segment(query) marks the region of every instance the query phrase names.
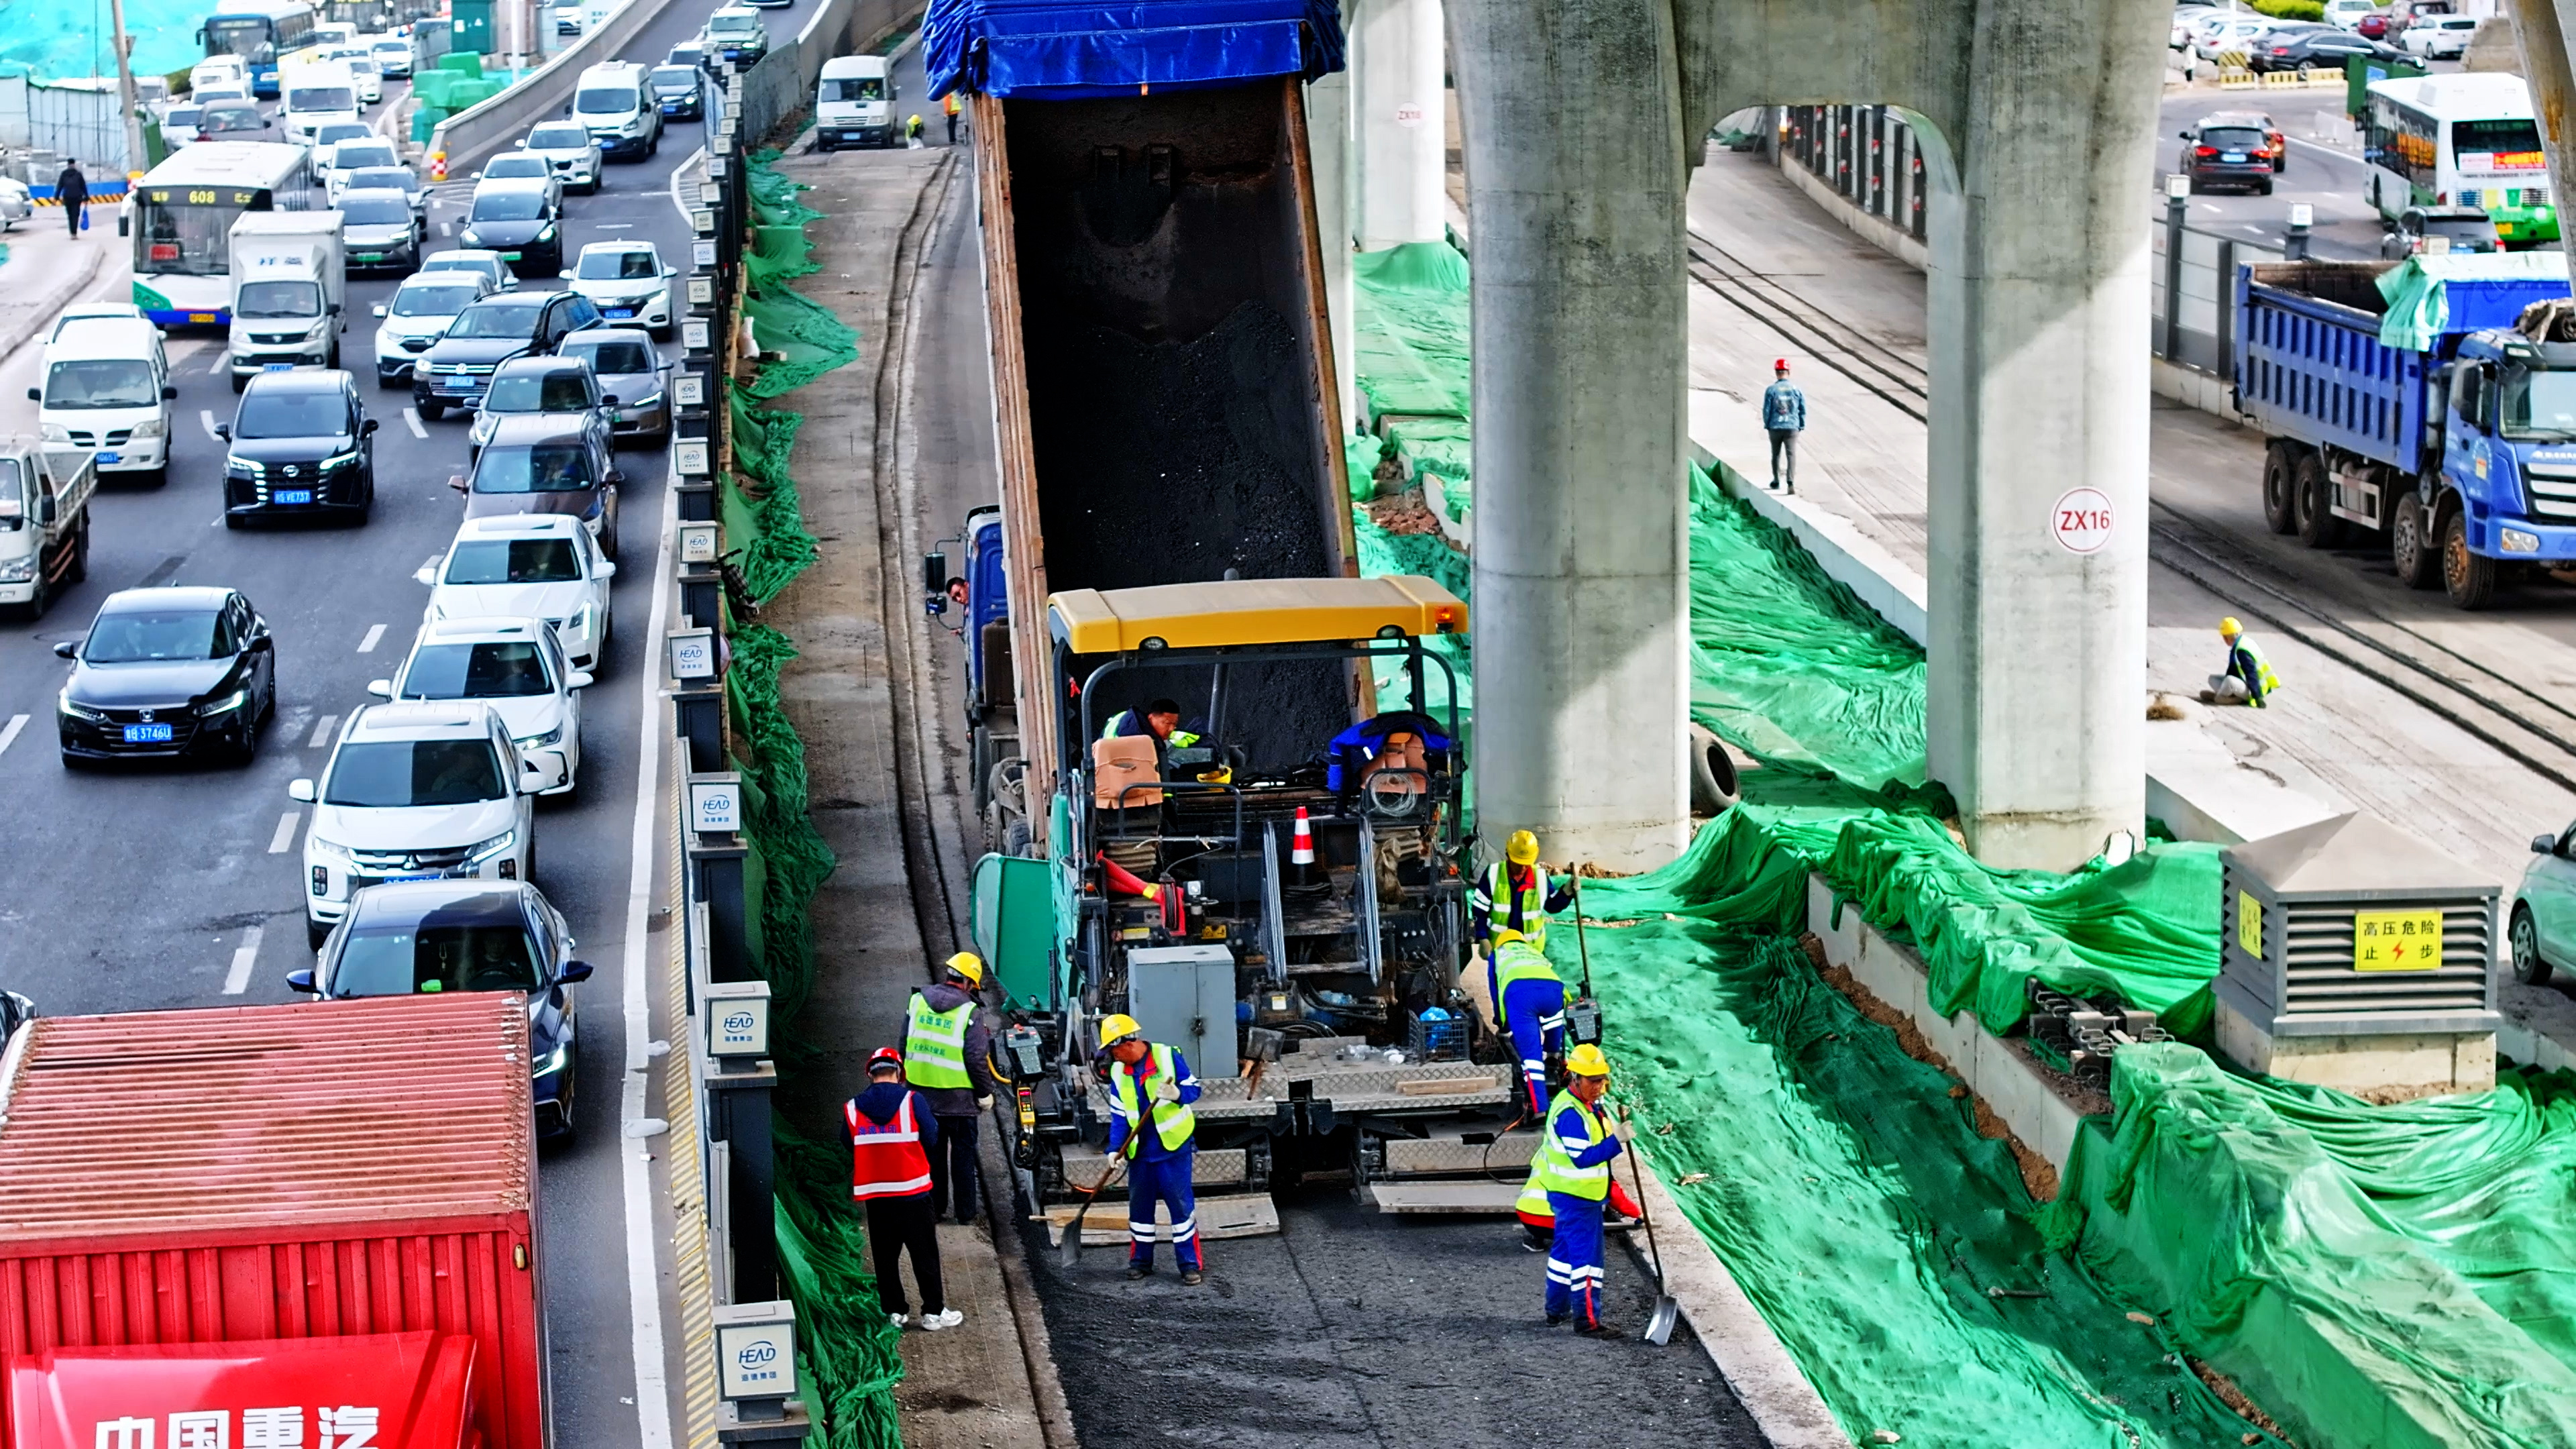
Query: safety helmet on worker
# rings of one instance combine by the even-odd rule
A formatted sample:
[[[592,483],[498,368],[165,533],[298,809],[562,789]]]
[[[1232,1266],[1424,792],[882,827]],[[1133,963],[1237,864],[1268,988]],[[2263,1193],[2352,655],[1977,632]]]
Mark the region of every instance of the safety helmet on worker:
[[[1597,1044],[1581,1043],[1572,1048],[1565,1058],[1566,1071],[1574,1075],[1589,1077],[1604,1077],[1609,1076],[1610,1068],[1605,1055]]]
[[[2238,619],[2228,615],[2219,622],[2218,629],[2223,638],[2232,639],[2241,635],[2243,631],[2242,626]]]
[[[1099,1025],[1099,1045],[1103,1048],[1110,1047],[1127,1038],[1141,1035],[1141,1027],[1132,1016],[1122,1013],[1117,1013],[1104,1018]]]
[[[984,962],[974,952],[962,951],[951,956],[946,963],[946,971],[949,976],[960,979],[975,987],[980,987],[984,970]]]
[[[1527,941],[1528,937],[1524,932],[1507,927],[1494,930],[1490,938],[1490,948],[1497,952],[1510,944]]]
[[[1539,845],[1536,836],[1530,831],[1524,829],[1515,831],[1507,838],[1506,857],[1513,865],[1526,867],[1534,864],[1538,858]]]
[[[903,1054],[898,1048],[890,1046],[877,1048],[868,1059],[868,1070],[873,1073],[881,1069],[901,1070],[904,1064]]]
[[[1790,371],[1790,365],[1787,358],[1775,358],[1774,369],[1776,374],[1785,375]]]

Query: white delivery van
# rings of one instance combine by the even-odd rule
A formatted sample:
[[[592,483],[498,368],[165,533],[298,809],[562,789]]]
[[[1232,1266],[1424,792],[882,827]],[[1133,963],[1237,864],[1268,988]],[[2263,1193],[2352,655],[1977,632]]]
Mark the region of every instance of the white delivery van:
[[[87,507],[95,486],[95,466],[82,454],[49,451],[27,438],[0,438],[0,606],[12,606],[28,617],[41,618],[56,591],[85,579],[90,527]]]
[[[65,319],[42,349],[42,385],[28,389],[39,405],[40,431],[47,448],[90,454],[100,472],[139,472],[152,484],[166,483],[173,388],[161,332],[138,315],[91,315]]]
[[[605,157],[641,158],[656,152],[661,132],[660,110],[647,88],[648,68],[636,62],[606,62],[585,68],[576,85],[572,117],[586,129]]]
[[[885,57],[871,55],[838,57],[824,61],[819,76],[815,112],[817,146],[826,151],[855,146],[893,146],[900,140],[893,114],[893,83]]]
[[[305,365],[339,367],[339,336],[344,329],[345,267],[341,212],[245,212],[231,228],[231,321],[228,342],[232,388],[238,393],[258,371]]]
[[[363,123],[356,82],[345,64],[328,61],[313,61],[281,71],[279,118],[285,131],[294,140],[310,143],[318,129],[329,121]]]

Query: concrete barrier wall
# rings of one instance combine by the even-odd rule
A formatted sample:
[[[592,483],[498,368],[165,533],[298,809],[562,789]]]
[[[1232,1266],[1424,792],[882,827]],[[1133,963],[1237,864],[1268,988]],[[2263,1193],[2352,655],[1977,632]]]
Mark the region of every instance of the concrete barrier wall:
[[[473,165],[524,134],[535,122],[553,117],[569,104],[580,73],[591,65],[616,58],[628,44],[667,9],[673,0],[629,0],[546,64],[497,97],[453,115],[438,125],[427,147],[431,157],[444,156],[447,175],[452,178],[470,171]]]
[[[784,120],[811,106],[821,67],[828,59],[867,51],[895,29],[905,17],[920,14],[902,0],[827,0],[790,41],[773,37],[771,50],[741,78],[737,92],[742,115],[741,134],[755,146]],[[897,95],[897,108],[922,98]]]

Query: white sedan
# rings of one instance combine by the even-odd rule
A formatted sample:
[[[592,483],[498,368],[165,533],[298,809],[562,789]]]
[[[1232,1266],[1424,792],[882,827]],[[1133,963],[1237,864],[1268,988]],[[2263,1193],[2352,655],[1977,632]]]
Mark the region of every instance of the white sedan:
[[[33,212],[33,202],[30,190],[26,185],[13,179],[0,177],[0,231],[8,231],[19,221],[29,219]]]
[[[574,669],[592,669],[603,659],[611,628],[611,582],[617,566],[603,556],[581,519],[559,514],[508,514],[466,520],[444,558],[419,570],[414,578],[432,588],[424,623],[463,618],[533,617],[549,623]]]
[[[574,265],[560,273],[574,291],[589,298],[610,322],[628,322],[649,329],[655,337],[668,338],[676,322],[672,283],[678,271],[664,264],[653,243],[642,241],[610,241],[585,244]]]
[[[538,767],[547,778],[546,795],[568,795],[576,790],[581,753],[581,692],[592,683],[593,675],[572,668],[551,628],[537,618],[452,618],[425,624],[396,676],[370,682],[368,691],[379,698],[398,700],[478,700],[499,712],[523,760]]]

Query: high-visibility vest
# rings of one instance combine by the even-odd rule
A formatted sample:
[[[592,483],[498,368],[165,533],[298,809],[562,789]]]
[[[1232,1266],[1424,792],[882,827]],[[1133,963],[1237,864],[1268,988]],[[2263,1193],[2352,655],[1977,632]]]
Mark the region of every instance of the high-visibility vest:
[[[1187,1103],[1153,1101],[1150,1114],[1144,1114],[1135,1070],[1125,1062],[1112,1062],[1113,1108],[1128,1125],[1128,1133],[1122,1153],[1131,1160],[1141,1153],[1141,1136],[1137,1126],[1139,1115],[1148,1115],[1164,1150],[1176,1151],[1194,1135],[1194,1114]],[[1150,1044],[1151,1072],[1158,1078],[1178,1084],[1172,1049],[1162,1044]]]
[[[909,1023],[905,1046],[905,1078],[910,1085],[928,1088],[969,1088],[973,1084],[965,1062],[965,1039],[977,1005],[970,999],[945,1014],[931,1010],[923,993],[916,991],[909,1000]]]
[[[1128,734],[1126,727],[1133,716],[1133,711],[1122,710],[1111,716],[1099,738],[1107,739]],[[1187,748],[1197,743],[1202,737],[1195,733],[1176,728],[1162,742],[1169,748]],[[1143,727],[1138,732],[1138,737],[1153,738],[1150,727]]]
[[[1509,1019],[1504,1005],[1511,984],[1525,980],[1543,980],[1562,984],[1552,965],[1542,952],[1525,940],[1507,943],[1494,957],[1494,974],[1495,1008],[1497,1020],[1508,1029]]]
[[[1531,944],[1544,950],[1547,920],[1545,904],[1549,886],[1544,874],[1532,866],[1529,871],[1530,885],[1516,889],[1511,886],[1509,862],[1497,861],[1488,868],[1482,883],[1483,904],[1489,929],[1512,929],[1520,931]]]
[[[879,1125],[862,1115],[854,1098],[845,1103],[845,1117],[853,1144],[853,1199],[900,1196],[926,1192],[931,1185],[930,1163],[921,1142],[911,1092],[906,1093],[893,1120]]]
[[[1529,1173],[1515,1201],[1515,1213],[1525,1218],[1553,1219],[1553,1210],[1547,1198],[1547,1159],[1554,1158],[1561,1163],[1564,1155],[1552,1132],[1543,1131],[1531,1158]]]
[[[2240,635],[2232,647],[2232,653],[2242,653],[2245,657],[2249,672],[2259,681],[2259,691],[2263,696],[2278,691],[2280,683],[2267,659],[2249,636]]]
[[[1587,1134],[1586,1147],[1596,1145],[1611,1134],[1604,1114],[1584,1104],[1569,1091],[1561,1093],[1551,1101],[1543,1128],[1556,1152],[1534,1155],[1532,1172],[1544,1190],[1599,1201],[1607,1199],[1610,1180],[1609,1164],[1605,1161],[1588,1167],[1575,1166],[1575,1152],[1556,1136],[1558,1117],[1569,1107],[1575,1108]]]
[[[953,91],[945,97],[944,108],[946,114],[952,116],[959,114],[961,108],[958,95]]]

